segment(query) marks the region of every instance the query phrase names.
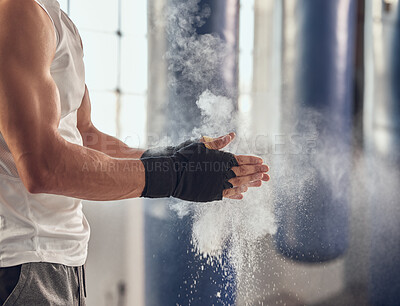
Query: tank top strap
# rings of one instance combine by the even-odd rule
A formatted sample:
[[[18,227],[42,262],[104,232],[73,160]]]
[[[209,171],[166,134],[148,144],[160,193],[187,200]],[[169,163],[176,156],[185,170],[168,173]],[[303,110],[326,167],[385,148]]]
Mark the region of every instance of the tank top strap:
[[[59,40],[59,35],[53,19],[45,5],[41,0],[34,0],[46,13],[50,19],[53,25],[53,26],[55,33],[57,44],[58,46]]]

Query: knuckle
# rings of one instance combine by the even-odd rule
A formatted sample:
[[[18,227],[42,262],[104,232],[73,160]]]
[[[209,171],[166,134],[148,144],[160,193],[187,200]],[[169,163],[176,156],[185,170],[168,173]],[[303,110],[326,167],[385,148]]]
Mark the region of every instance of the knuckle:
[[[252,180],[257,180],[261,178],[263,176],[261,175],[257,173],[257,174],[252,175]]]
[[[240,195],[242,193],[241,188],[236,188],[235,193],[234,191],[234,195]]]

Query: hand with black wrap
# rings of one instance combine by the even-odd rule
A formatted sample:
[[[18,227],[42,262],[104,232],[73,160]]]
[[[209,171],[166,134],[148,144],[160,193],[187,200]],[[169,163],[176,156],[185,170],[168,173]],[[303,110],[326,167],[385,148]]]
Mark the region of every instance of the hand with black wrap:
[[[270,177],[266,173],[269,168],[263,162],[261,158],[255,156],[241,155],[235,155],[225,152],[219,151],[231,142],[235,137],[235,133],[231,133],[217,138],[212,138],[204,136],[198,141],[192,140],[187,141],[175,147],[171,147],[151,149],[144,152],[141,158],[147,172],[145,188],[141,196],[157,198],[173,196],[192,201],[212,201],[212,197],[209,194],[218,193],[215,199],[221,199],[220,191],[222,180],[223,186],[222,196],[226,198],[235,199],[239,200],[243,198],[243,193],[247,191],[249,187],[260,187],[263,181],[268,181]],[[187,148],[195,144],[198,152],[194,154],[193,150]],[[211,191],[206,196],[201,194],[210,187]],[[214,180],[219,181],[212,183],[212,188],[208,182]],[[168,169],[174,169],[173,173],[169,172]],[[156,172],[153,176],[149,172]],[[214,187],[218,192],[212,191]],[[202,142],[205,146],[200,146]],[[225,178],[220,178],[222,174]],[[207,152],[208,156],[203,154]],[[200,172],[206,172],[204,175]],[[196,162],[192,161],[197,158]]]
[[[202,143],[193,143],[180,149],[171,156],[152,157],[148,158],[141,158],[145,168],[146,174],[146,185],[141,197],[146,197],[155,198],[172,196],[184,200],[198,202],[208,202],[222,199],[224,190],[234,186],[228,181],[237,175],[230,168],[238,166],[238,162],[233,154],[227,152],[209,149]]]

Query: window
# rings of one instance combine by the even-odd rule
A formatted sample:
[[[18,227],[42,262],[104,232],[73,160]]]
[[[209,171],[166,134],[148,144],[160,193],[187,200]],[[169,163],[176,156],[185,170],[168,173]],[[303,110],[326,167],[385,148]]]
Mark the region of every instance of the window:
[[[92,121],[99,130],[117,137],[131,146],[145,146],[145,138],[147,89],[147,1],[138,1],[120,0],[116,1],[96,0],[65,0],[59,1],[62,9],[67,12],[78,28],[82,38],[84,49],[84,58],[86,69],[86,81],[90,93],[92,105]]]

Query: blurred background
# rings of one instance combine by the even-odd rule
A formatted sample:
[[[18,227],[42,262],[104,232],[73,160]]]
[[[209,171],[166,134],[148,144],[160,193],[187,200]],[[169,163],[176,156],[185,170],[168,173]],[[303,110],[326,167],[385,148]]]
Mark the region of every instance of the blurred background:
[[[97,128],[124,141],[135,148],[156,145],[167,136],[175,142],[200,124],[200,114],[195,102],[205,89],[230,98],[239,122],[235,128],[238,135],[259,135],[264,149],[257,151],[276,172],[274,184],[281,193],[276,199],[277,234],[260,239],[257,260],[247,269],[254,271],[240,287],[226,286],[228,274],[235,279],[238,271],[211,268],[194,254],[191,243],[191,215],[179,219],[166,200],[151,201],[139,199],[107,203],[85,202],[84,208],[92,230],[87,263],[88,305],[393,305],[400,305],[400,70],[400,7],[397,0],[165,0],[79,0],[59,0],[62,8],[76,24],[82,37],[85,55],[86,79],[92,102],[92,119]],[[225,48],[215,62],[208,63],[216,66],[207,82],[187,78],[176,57],[199,56],[192,52],[183,52],[179,38],[198,37],[211,33],[220,38]],[[301,165],[297,174],[310,167],[318,169],[313,188],[307,188],[301,205],[282,188],[289,178],[278,171],[282,161]],[[292,141],[291,135],[309,133],[307,122],[313,122],[313,131],[317,133],[316,160],[279,149]],[[189,17],[203,14],[205,6],[207,14],[202,24]],[[338,179],[328,181],[321,165],[332,165],[327,174]],[[190,28],[178,20],[190,20]],[[197,285],[193,287],[193,275],[196,275]],[[318,140],[330,145],[320,147]]]

